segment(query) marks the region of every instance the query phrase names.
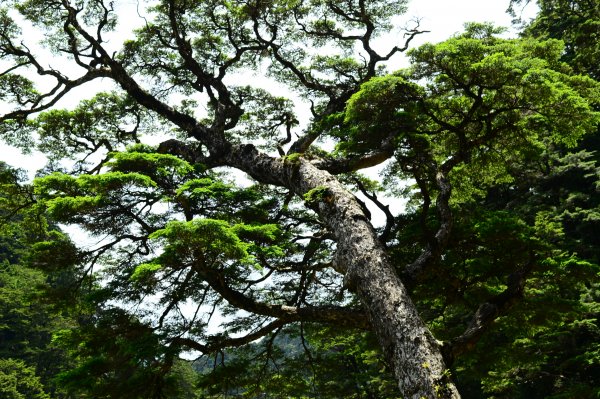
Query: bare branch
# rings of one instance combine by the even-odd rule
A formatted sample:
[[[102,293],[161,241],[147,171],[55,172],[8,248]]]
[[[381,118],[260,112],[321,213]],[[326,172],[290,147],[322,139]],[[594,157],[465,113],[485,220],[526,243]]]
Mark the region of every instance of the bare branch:
[[[227,284],[223,275],[212,269],[206,271],[200,266],[196,262],[195,269],[206,282],[218,293],[229,302],[229,304],[243,310],[259,315],[283,319],[292,321],[321,322],[364,329],[369,329],[370,327],[367,317],[361,310],[332,306],[308,307],[302,307],[261,303],[233,289]]]
[[[386,225],[383,231],[380,236],[380,239],[383,245],[385,246],[395,222],[395,219],[389,208],[389,205],[385,205],[379,201],[377,196],[375,192],[369,193],[364,186],[364,184],[358,179],[354,179],[360,191],[370,200],[385,214],[386,218]]]

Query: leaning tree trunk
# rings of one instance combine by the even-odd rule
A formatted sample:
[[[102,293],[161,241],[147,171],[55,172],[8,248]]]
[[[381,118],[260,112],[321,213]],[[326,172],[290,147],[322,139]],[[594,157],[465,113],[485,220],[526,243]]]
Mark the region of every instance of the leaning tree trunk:
[[[347,191],[332,174],[318,168],[300,156],[294,157],[273,158],[258,151],[252,144],[234,145],[228,143],[224,136],[200,125],[192,118],[165,105],[144,91],[125,71],[120,64],[112,62],[113,76],[129,94],[142,105],[166,117],[181,127],[190,131],[190,135],[203,142],[214,156],[212,161],[222,165],[228,165],[247,173],[261,183],[284,186],[301,196],[316,188],[324,188],[328,190],[313,207],[337,237],[337,264],[344,268],[345,281],[355,290],[367,310],[384,354],[392,365],[401,392],[405,398],[460,398],[459,394],[447,375],[439,346],[421,319],[405,288],[397,276],[368,219],[353,194]]]
[[[354,195],[345,189],[334,176],[303,159],[287,163],[261,154],[251,146],[243,146],[230,153],[229,163],[245,171],[262,182],[279,184],[288,187],[300,196],[312,191],[312,206],[334,233],[337,241],[336,263],[344,274],[346,283],[357,293],[370,316],[373,327],[384,354],[392,366],[402,395],[407,399],[434,398],[461,398],[450,379],[441,354],[440,346],[419,316],[417,310],[391,264],[371,224]]]

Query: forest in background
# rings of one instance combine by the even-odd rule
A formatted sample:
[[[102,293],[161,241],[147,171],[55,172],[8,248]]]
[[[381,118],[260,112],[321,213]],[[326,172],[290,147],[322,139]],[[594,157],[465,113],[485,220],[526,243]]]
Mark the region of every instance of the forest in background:
[[[431,362],[419,361],[420,369],[430,369],[441,355],[444,375],[433,388],[437,396],[472,398],[594,398],[600,396],[600,144],[599,119],[600,11],[596,0],[539,0],[539,15],[523,25],[520,39],[502,39],[498,28],[476,22],[446,41],[409,50],[410,68],[389,74],[377,66],[386,59],[369,46],[370,34],[388,28],[387,19],[404,9],[404,2],[324,1],[272,1],[262,10],[260,1],[160,1],[155,9],[156,17],[116,54],[103,53],[101,33],[113,23],[108,2],[2,1],[0,11],[0,58],[53,75],[20,42],[7,10],[12,7],[49,33],[48,46],[61,49],[87,72],[79,82],[57,73],[57,89],[43,94],[11,65],[0,74],[0,99],[17,107],[0,118],[2,138],[15,146],[34,147],[48,155],[49,165],[30,183],[17,167],[0,164],[0,396],[7,399],[92,398],[399,398],[412,397],[412,382],[402,382],[400,354],[385,353],[390,346],[406,348],[401,341],[389,344],[363,285],[340,255],[345,241],[331,205],[345,198],[331,180],[317,180],[324,169],[343,187],[386,213],[386,224],[372,231],[426,327],[413,327],[441,343]],[[311,125],[298,136],[292,101],[251,87],[226,87],[222,75],[228,68],[247,67],[270,59],[273,77],[297,87],[313,100]],[[70,110],[52,109],[52,97],[97,77],[114,79],[124,93],[104,92]],[[347,56],[357,41],[368,56],[363,63],[349,56],[314,57],[279,43],[280,38],[323,45],[335,41]],[[96,248],[80,248],[59,226],[76,223],[94,237],[108,237]],[[249,141],[293,172],[283,179],[255,168],[265,162],[244,142]],[[195,116],[193,99],[167,108],[167,99],[199,92],[208,97],[208,115]],[[139,143],[144,130],[171,131],[173,138],[155,146]],[[237,186],[219,167],[235,167],[248,173],[254,184]],[[391,159],[378,182],[359,174],[360,169]],[[81,5],[81,22],[99,29],[87,38],[75,12],[64,14],[70,3]],[[405,212],[393,215],[384,202],[398,197],[409,200]],[[205,314],[223,314],[223,331],[210,332]],[[295,186],[301,174],[316,176],[314,186]],[[320,149],[317,138],[334,140],[335,151]],[[133,79],[157,85],[147,92],[137,88]],[[190,350],[203,355],[193,361],[181,357]],[[365,217],[348,204],[349,219]],[[357,199],[359,211],[370,217],[369,207]],[[215,10],[227,7],[229,15],[209,12]],[[70,170],[60,161],[75,160]],[[325,17],[310,20],[316,10]]]

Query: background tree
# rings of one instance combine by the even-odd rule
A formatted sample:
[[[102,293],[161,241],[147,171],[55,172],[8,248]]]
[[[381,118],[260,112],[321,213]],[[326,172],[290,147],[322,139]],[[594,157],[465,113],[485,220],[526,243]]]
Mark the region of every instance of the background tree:
[[[4,1],[0,19],[0,53],[8,65],[0,76],[4,100],[15,107],[1,118],[3,138],[17,144],[36,142],[55,161],[70,157],[75,163],[70,173],[51,173],[35,182],[37,192],[55,221],[78,224],[100,240],[89,252],[88,273],[102,266],[105,292],[130,316],[127,330],[139,325],[165,349],[140,363],[168,369],[175,355],[186,348],[210,354],[278,333],[285,326],[318,323],[373,331],[404,397],[458,397],[441,353],[448,364],[467,351],[522,292],[526,279],[545,266],[544,243],[528,237],[531,226],[500,214],[483,214],[480,225],[492,227],[479,238],[487,247],[475,246],[474,259],[448,264],[454,213],[498,183],[512,181],[511,166],[537,155],[548,142],[573,146],[599,119],[588,103],[598,97],[598,86],[592,79],[574,75],[560,59],[562,47],[558,41],[510,40],[496,38],[498,30],[486,25],[468,25],[467,32],[438,45],[426,45],[409,53],[413,67],[387,76],[379,66],[408,45],[419,29],[408,31],[408,40],[383,52],[376,51],[372,40],[390,27],[390,18],[405,11],[405,2],[353,1],[160,1],[150,8],[146,24],[118,49],[107,38],[118,23],[111,2],[29,1]],[[402,196],[398,181],[412,177],[418,190],[411,195],[418,224],[394,217],[372,192],[377,186],[357,174],[359,170],[389,160],[384,176],[393,195]],[[300,131],[291,102],[260,88],[231,84],[236,71],[264,67],[272,77],[311,101],[312,122]],[[46,33],[43,45],[70,63],[75,71],[53,68],[25,43],[14,19],[16,13]],[[115,92],[99,94],[70,110],[55,109],[58,100],[97,78],[116,83]],[[370,224],[370,213],[351,191],[361,191],[387,214],[387,225],[379,232]],[[518,233],[512,258],[494,249],[489,238],[500,228]],[[459,309],[446,305],[447,294],[427,281],[435,272],[463,296]],[[251,185],[235,185],[221,168],[235,168],[249,175]],[[138,143],[143,132],[160,131],[162,142],[155,147]],[[32,71],[51,81],[46,92],[27,78]],[[216,312],[227,316],[218,335],[208,326]],[[446,343],[440,345],[423,321],[423,317]],[[336,146],[332,152],[319,147],[319,140]],[[119,356],[129,346],[115,347]]]
[[[37,375],[34,368],[26,366],[24,362],[13,359],[0,359],[0,392],[4,398],[11,399],[24,399],[28,398],[37,399],[46,399],[50,397],[44,392],[44,388]]]
[[[535,277],[535,268],[525,288],[523,300],[512,309],[510,315],[500,320],[472,356],[463,359],[469,363],[468,368],[484,371],[481,375],[465,375],[463,392],[475,397],[490,395],[514,397],[593,397],[597,395],[599,359],[597,353],[598,334],[597,289],[599,257],[597,252],[598,208],[598,131],[586,136],[573,148],[558,144],[547,143],[544,151],[513,168],[514,182],[499,185],[490,190],[480,205],[489,210],[506,212],[534,227],[549,256],[546,262],[545,276]],[[598,63],[597,25],[600,18],[599,10],[595,2],[577,1],[569,2],[539,1],[540,11],[537,17],[526,26],[523,35],[529,37],[562,39],[567,47],[560,57],[579,73],[597,77],[595,68]],[[515,325],[528,326],[515,329]]]
[[[0,167],[0,311],[0,393],[3,398],[73,398],[93,396],[97,398],[136,397],[144,398],[157,397],[193,397],[193,388],[184,389],[186,364],[171,358],[168,369],[157,369],[155,358],[161,356],[161,348],[157,346],[159,337],[123,312],[105,305],[100,286],[76,268],[87,255],[76,249],[67,236],[46,219],[44,207],[39,206],[32,186],[23,182],[25,174],[2,163]],[[188,364],[188,384],[193,385]]]
[[[537,15],[532,21],[521,21],[524,25],[523,34],[543,39],[552,38],[563,40],[565,44],[565,51],[562,58],[579,73],[588,75],[597,80],[600,78],[600,72],[597,61],[600,56],[600,46],[598,42],[600,27],[600,10],[596,2],[583,0],[539,0],[535,2],[540,9]],[[531,2],[520,0],[512,0],[510,10],[513,16],[517,17],[517,10],[519,6]]]
[[[43,209],[36,204],[32,186],[24,183],[23,173],[0,162],[0,339],[1,345],[0,352],[3,398],[30,398],[64,397],[64,392],[54,383],[53,378],[72,363],[63,349],[52,343],[53,333],[58,329],[73,327],[75,323],[72,294],[78,281],[77,274],[73,268],[76,251],[67,237],[46,221]],[[50,250],[53,257],[46,257]]]

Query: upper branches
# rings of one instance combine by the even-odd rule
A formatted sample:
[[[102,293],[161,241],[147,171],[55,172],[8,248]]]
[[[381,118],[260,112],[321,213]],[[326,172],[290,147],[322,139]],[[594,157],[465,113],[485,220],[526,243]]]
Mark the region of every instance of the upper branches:
[[[414,67],[388,76],[373,78],[351,97],[344,110],[321,123],[321,129],[338,141],[337,150],[338,157],[327,157],[314,163],[334,173],[352,172],[363,166],[369,166],[393,157],[388,172],[390,180],[398,174],[415,180],[421,215],[421,228],[426,247],[405,269],[405,282],[413,282],[429,266],[440,258],[451,234],[453,222],[451,202],[471,201],[476,192],[498,181],[509,179],[510,161],[523,155],[521,147],[542,147],[540,140],[573,143],[581,135],[593,130],[597,116],[590,104],[598,87],[592,80],[571,75],[559,61],[560,54],[554,41],[541,43],[524,40],[505,40],[494,37],[495,29],[485,25],[472,25],[464,35],[436,45],[426,45],[409,52]],[[430,217],[433,203],[437,212],[436,227],[432,226]]]
[[[33,66],[38,74],[53,76],[58,83],[46,94],[35,93],[33,82],[29,92],[13,90],[16,101],[25,107],[5,116],[5,120],[24,118],[51,107],[74,88],[101,77],[112,79],[136,101],[177,126],[189,136],[199,140],[213,155],[228,152],[231,138],[224,135],[243,122],[247,99],[256,100],[243,94],[227,81],[236,71],[267,65],[274,77],[312,96],[314,117],[322,118],[343,109],[347,100],[363,83],[378,73],[378,65],[400,51],[404,51],[413,37],[421,32],[416,28],[410,31],[405,44],[393,46],[386,54],[380,55],[374,49],[372,42],[388,25],[387,20],[404,9],[404,2],[319,2],[310,6],[303,3],[247,1],[226,2],[215,0],[201,4],[172,0],[160,2],[150,10],[152,17],[136,33],[138,38],[126,42],[122,50],[110,51],[105,36],[118,25],[112,3],[99,0],[82,5],[65,0],[45,2],[31,0],[17,7],[24,17],[50,32],[46,45],[73,61],[73,66],[84,70],[84,76],[71,80],[61,71],[42,67],[32,52],[14,43],[18,30],[7,25],[4,36],[5,52],[16,61],[4,74],[26,66]],[[321,133],[318,129],[312,129],[293,143],[291,131],[296,118],[290,118],[277,126],[277,133],[283,136],[274,141],[281,151],[281,143],[291,144],[291,152],[304,152]],[[180,111],[168,96],[176,92],[205,103],[208,118],[196,110]],[[240,130],[236,130],[235,141],[248,139]],[[270,98],[262,97],[262,106],[269,106]],[[329,56],[318,50],[327,48]],[[289,111],[279,117],[288,118]]]

